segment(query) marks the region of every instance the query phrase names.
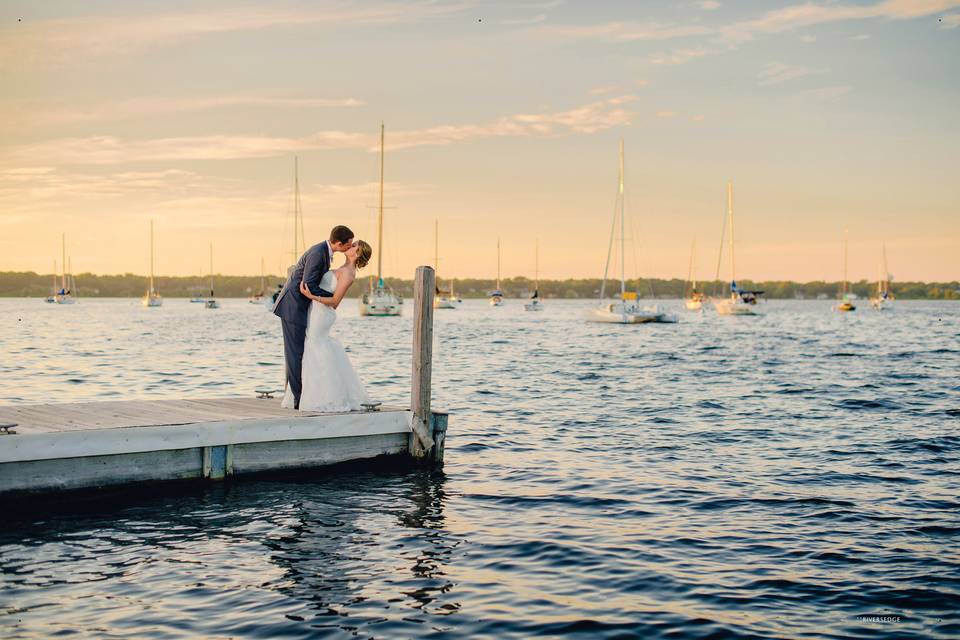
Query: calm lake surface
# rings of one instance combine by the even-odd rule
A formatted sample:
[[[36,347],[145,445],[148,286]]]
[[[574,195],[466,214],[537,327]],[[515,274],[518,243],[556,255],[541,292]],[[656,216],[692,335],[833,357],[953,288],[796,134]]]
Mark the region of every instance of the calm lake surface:
[[[452,413],[443,472],[381,470],[239,481],[225,486],[193,486],[109,500],[6,509],[0,529],[0,636],[151,637],[516,637],[567,635],[586,637],[924,638],[960,635],[960,303],[898,302],[894,312],[833,313],[827,301],[771,301],[760,318],[726,318],[682,312],[680,325],[591,325],[580,320],[586,301],[546,301],[543,314],[525,314],[518,300],[498,310],[476,300],[455,311],[437,311],[434,406]],[[173,298],[158,309],[143,309],[135,300],[82,300],[75,306],[46,305],[38,299],[0,302],[0,403],[245,395],[283,382],[279,322],[262,307],[230,299],[217,312]],[[349,300],[335,329],[376,400],[408,403],[411,318],[361,319]]]

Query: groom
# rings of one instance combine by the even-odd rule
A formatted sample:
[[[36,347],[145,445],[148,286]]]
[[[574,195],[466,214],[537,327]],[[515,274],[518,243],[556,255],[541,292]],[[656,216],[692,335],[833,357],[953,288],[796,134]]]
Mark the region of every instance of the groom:
[[[300,284],[302,280],[314,295],[329,297],[333,294],[319,288],[320,279],[330,269],[334,252],[345,252],[352,246],[354,234],[347,226],[338,225],[331,230],[329,240],[314,245],[305,252],[291,270],[288,279],[278,297],[273,309],[274,314],[281,318],[284,344],[284,352],[286,368],[286,380],[295,400],[295,408],[299,409],[299,405],[302,388],[302,363],[309,306],[312,301],[300,293]]]

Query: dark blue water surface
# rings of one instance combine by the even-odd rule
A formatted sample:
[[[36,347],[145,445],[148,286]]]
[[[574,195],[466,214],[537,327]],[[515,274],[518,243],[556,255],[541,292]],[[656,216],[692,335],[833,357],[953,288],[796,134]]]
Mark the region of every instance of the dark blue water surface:
[[[548,301],[543,314],[525,314],[516,300],[499,310],[477,302],[437,314],[434,405],[451,412],[446,465],[442,472],[381,468],[243,480],[228,485],[168,487],[98,500],[67,498],[55,503],[5,506],[0,531],[0,637],[48,636],[184,638],[203,637],[516,637],[570,635],[583,637],[944,638],[960,636],[960,303],[901,302],[893,312],[832,313],[828,302],[770,302],[758,319],[682,314],[680,325],[610,326],[583,323],[580,313],[589,303]],[[52,307],[33,300],[1,300],[0,305],[0,401],[7,403],[246,394],[281,377],[279,327],[262,308],[236,300],[213,312],[177,299],[151,310],[125,300],[83,300],[73,307]],[[377,400],[404,403],[409,395],[410,319],[361,319],[350,304],[335,329]]]

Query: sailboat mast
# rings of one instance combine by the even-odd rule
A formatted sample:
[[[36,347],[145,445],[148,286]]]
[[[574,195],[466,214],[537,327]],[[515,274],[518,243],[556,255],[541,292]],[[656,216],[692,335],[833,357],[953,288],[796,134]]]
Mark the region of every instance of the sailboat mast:
[[[62,235],[62,262],[61,262],[63,269],[61,280],[61,289],[65,291],[66,289],[66,272],[67,264],[66,266],[65,243],[65,232]]]
[[[619,153],[619,188],[620,210],[620,224],[621,246],[620,259],[621,257],[621,300],[624,300],[625,288],[625,242],[624,219],[625,215],[624,188],[624,143],[621,138]]]
[[[150,225],[150,277],[148,294],[153,294],[154,290],[154,227],[153,220],[151,220]]]
[[[378,220],[378,262],[377,267],[378,285],[382,282],[383,232],[383,211],[384,189],[384,125],[382,121],[381,126],[380,142],[379,191]]]
[[[294,210],[293,233],[294,237],[293,250],[293,261],[295,264],[305,250],[305,235],[303,232],[303,227],[301,203],[299,188],[298,161],[298,157],[295,155],[294,196]]]
[[[845,298],[847,292],[848,270],[848,230],[845,229],[844,234],[844,272],[842,288],[842,294]]]
[[[885,241],[882,246],[883,268],[883,293],[889,293],[889,275],[887,261],[886,246],[885,248]]]
[[[56,275],[57,267],[57,262],[58,261],[54,260],[53,265],[53,275],[52,279],[53,289],[54,293],[56,293],[57,273]]]
[[[497,241],[497,281],[496,290],[499,291],[501,290],[501,250],[500,239],[498,236]]]
[[[728,181],[727,197],[728,213],[728,218],[730,229],[730,238],[729,242],[731,261],[731,282],[736,283],[735,262],[735,258],[734,249],[735,245],[734,238],[734,223],[732,203],[732,182]]]
[[[538,237],[535,241],[535,291],[538,292],[539,288],[539,242]]]
[[[210,295],[212,299],[214,297],[213,274],[213,252],[212,241],[210,244]]]

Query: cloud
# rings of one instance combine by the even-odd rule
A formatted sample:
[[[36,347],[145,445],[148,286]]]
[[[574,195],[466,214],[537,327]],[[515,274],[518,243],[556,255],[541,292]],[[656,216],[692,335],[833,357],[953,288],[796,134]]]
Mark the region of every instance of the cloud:
[[[781,84],[788,81],[813,74],[824,73],[826,70],[817,70],[802,66],[792,66],[777,62],[772,62],[767,64],[758,77],[758,83],[761,85],[772,85]]]
[[[603,39],[625,42],[642,40],[649,41],[702,38],[707,38],[716,43],[732,46],[754,39],[759,36],[777,34],[817,25],[851,20],[880,19],[905,20],[934,14],[960,6],[960,0],[884,0],[871,4],[863,5],[828,3],[804,3],[766,12],[758,17],[721,25],[664,23],[660,22],[612,22],[590,25],[552,25],[532,29],[536,33],[574,39]],[[682,51],[712,53],[718,52],[695,47],[691,47],[672,54],[657,54],[652,60],[660,60],[659,64],[680,64],[701,55],[682,55]]]
[[[552,35],[576,39],[611,39],[616,41],[663,40],[696,36],[712,35],[716,32],[715,28],[702,25],[681,25],[665,23],[646,23],[613,22],[597,25],[561,25],[540,27],[533,30],[537,33]]]
[[[0,28],[0,65],[20,68],[70,62],[81,56],[127,55],[157,46],[167,46],[207,36],[235,32],[308,26],[327,26],[339,29],[354,25],[377,25],[397,23],[411,23],[465,10],[472,4],[465,2],[444,4],[426,0],[379,4],[311,6],[279,6],[274,4],[209,10],[177,11],[119,16],[88,16],[10,24]]]
[[[701,9],[707,11],[716,10],[722,6],[721,2],[714,0],[701,0],[698,4]]]
[[[277,109],[344,108],[364,105],[364,101],[354,98],[330,98],[272,95],[268,93],[255,95],[231,95],[177,98],[151,97],[101,103],[82,108],[32,109],[27,116],[27,121],[43,124],[69,124],[81,122],[104,121],[113,122],[130,118],[240,107],[258,107]]]
[[[375,132],[361,133],[338,131],[322,131],[301,138],[230,135],[179,137],[131,140],[113,136],[96,136],[63,138],[3,149],[0,156],[6,164],[35,165],[91,164],[104,165],[129,163],[204,160],[224,160],[272,157],[310,150],[327,150],[350,149],[377,150],[379,138]],[[405,131],[389,132],[386,145],[391,149],[403,149],[424,146],[441,146],[487,138],[510,137],[556,136],[593,133],[630,124],[633,113],[626,107],[638,97],[631,95],[621,95],[589,103],[566,111],[517,114],[478,124],[445,125]]]
[[[850,92],[853,88],[848,85],[834,85],[801,92],[795,94],[790,98],[800,100],[829,101],[834,100]]]
[[[955,14],[951,14],[943,16],[940,23],[942,29],[950,29],[957,28],[960,24],[960,13]]]
[[[547,18],[546,14],[541,13],[533,16],[521,18],[514,18],[504,19],[500,21],[500,24],[510,26],[522,26],[536,24],[545,22]]]
[[[813,43],[817,41],[817,37],[813,35],[808,35],[800,36],[800,41],[808,44]]]
[[[157,217],[183,228],[233,228],[264,224],[275,226],[289,208],[291,188],[286,172],[278,173],[275,186],[264,189],[241,180],[174,169],[110,172],[61,170],[51,167],[34,166],[0,171],[0,207],[5,212],[0,218],[0,226],[19,220],[41,219],[45,215],[83,210],[84,219],[101,218],[108,220]],[[302,201],[306,210],[315,214],[321,211],[360,210],[374,203],[379,183],[334,184],[312,183],[301,180]],[[391,199],[419,196],[433,191],[432,185],[388,182],[384,185]]]
[[[684,64],[692,60],[710,55],[717,51],[702,47],[700,48],[680,49],[667,52],[658,52],[650,55],[647,59],[651,64],[659,66],[671,66]]]

